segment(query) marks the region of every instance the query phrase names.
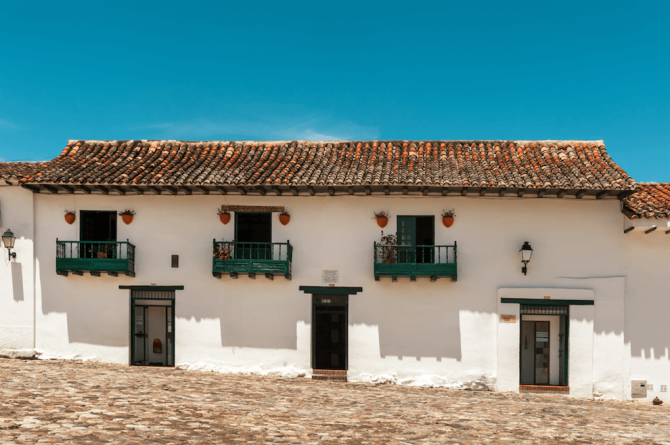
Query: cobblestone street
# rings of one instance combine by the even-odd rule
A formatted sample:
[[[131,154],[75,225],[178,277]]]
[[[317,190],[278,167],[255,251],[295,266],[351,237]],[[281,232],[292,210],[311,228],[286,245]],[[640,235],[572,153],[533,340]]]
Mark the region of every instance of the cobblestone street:
[[[576,400],[561,396],[527,395],[330,382],[318,382],[303,378],[294,379],[232,375],[154,368],[143,368],[80,362],[0,359],[0,443],[7,443],[205,443],[512,443],[576,443],[617,443],[670,444],[670,410],[667,405],[654,407],[650,402],[640,403]]]

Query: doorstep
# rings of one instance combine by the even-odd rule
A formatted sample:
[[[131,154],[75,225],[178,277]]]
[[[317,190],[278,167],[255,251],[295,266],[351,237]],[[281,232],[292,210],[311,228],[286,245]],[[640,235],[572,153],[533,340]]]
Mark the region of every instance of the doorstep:
[[[321,370],[313,369],[312,374],[312,379],[315,380],[340,381],[347,382],[347,370]]]
[[[553,393],[569,393],[569,386],[556,386],[534,385],[519,385],[519,392],[532,392]]]

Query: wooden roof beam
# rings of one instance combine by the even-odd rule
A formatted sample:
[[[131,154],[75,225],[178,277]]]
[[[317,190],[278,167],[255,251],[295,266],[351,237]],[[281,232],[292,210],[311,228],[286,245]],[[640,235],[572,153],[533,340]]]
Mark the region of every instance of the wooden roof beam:
[[[246,195],[247,193],[247,191],[241,186],[237,186],[236,189],[241,195]]]
[[[170,186],[164,186],[163,189],[164,190],[168,192],[168,193],[172,195],[176,195],[178,194],[178,190],[174,187]]]
[[[485,187],[481,187],[479,191],[479,195],[481,196],[485,196],[486,192],[487,192],[487,188]]]
[[[546,193],[546,189],[541,189],[539,190],[538,190],[537,194],[538,198],[543,198]]]
[[[158,187],[152,186],[148,186],[150,187],[147,187],[146,191],[152,194],[159,195],[161,195],[162,191]]]
[[[277,186],[272,186],[271,189],[275,194],[277,196],[282,196],[282,190]]]
[[[629,227],[624,230],[624,234],[626,234],[634,230],[635,228],[636,227],[633,226]]]
[[[293,196],[299,196],[299,192],[298,188],[294,186],[290,186],[289,188]]]
[[[222,186],[217,186],[216,189],[221,195],[227,195],[227,188]]]
[[[645,231],[645,234],[648,234],[658,229],[657,228],[656,226],[655,226]]]
[[[58,192],[58,187],[53,185],[45,185],[42,187],[48,191],[53,194],[57,194]]]
[[[77,188],[87,194],[91,194],[91,189],[88,187],[83,185],[79,185]]]
[[[461,191],[461,196],[467,196],[468,192],[468,187],[463,187]]]
[[[202,192],[206,195],[210,195],[208,194],[210,193],[209,188],[208,188],[204,186],[197,186],[196,188]]]
[[[307,189],[308,187],[309,194],[310,196],[314,196],[315,194],[315,190],[313,186],[308,186]]]
[[[108,195],[109,193],[109,188],[106,187],[101,185],[98,185],[94,186],[95,189],[101,192],[105,195]]]
[[[517,197],[522,198],[524,196],[525,190],[524,188],[519,188],[517,191]]]
[[[504,187],[499,190],[499,197],[505,197],[506,191],[507,193],[507,188]]]
[[[560,189],[557,193],[557,198],[563,198],[565,196],[566,192],[566,190],[564,189]]]
[[[121,195],[126,195],[126,189],[122,187],[113,185],[113,186],[110,187],[110,189],[116,192]]]
[[[609,193],[609,191],[607,189],[596,194],[596,199],[601,199],[608,195]]]
[[[130,189],[136,192],[141,195],[143,195],[145,192],[146,191],[142,188],[137,186],[131,186]]]
[[[586,193],[586,190],[582,189],[578,191],[575,196],[576,196],[577,199],[581,199]]]

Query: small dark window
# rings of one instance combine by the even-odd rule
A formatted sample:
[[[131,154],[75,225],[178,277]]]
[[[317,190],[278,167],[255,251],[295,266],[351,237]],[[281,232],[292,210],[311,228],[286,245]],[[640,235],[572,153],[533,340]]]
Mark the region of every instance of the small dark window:
[[[272,238],[271,213],[236,213],[236,259],[273,259],[273,251],[271,245]]]
[[[179,255],[172,255],[171,258],[171,267],[176,268],[180,267],[179,266]]]
[[[80,211],[81,221],[81,226],[80,241],[117,241],[117,212],[90,211]]]

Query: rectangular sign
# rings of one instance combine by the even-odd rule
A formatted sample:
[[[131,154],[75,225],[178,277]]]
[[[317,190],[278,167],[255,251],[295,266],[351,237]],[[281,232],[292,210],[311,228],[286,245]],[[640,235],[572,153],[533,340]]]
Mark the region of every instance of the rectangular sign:
[[[334,284],[338,283],[339,279],[339,274],[338,270],[322,270],[322,283],[325,284]]]
[[[285,207],[281,206],[253,206],[231,205],[222,205],[221,208],[222,211],[237,212],[261,212],[265,213],[270,212],[276,212],[280,213],[285,211]]]
[[[516,321],[516,316],[514,315],[501,315],[501,322],[506,322],[515,323]]]

